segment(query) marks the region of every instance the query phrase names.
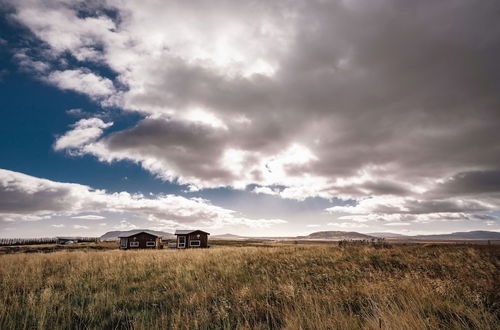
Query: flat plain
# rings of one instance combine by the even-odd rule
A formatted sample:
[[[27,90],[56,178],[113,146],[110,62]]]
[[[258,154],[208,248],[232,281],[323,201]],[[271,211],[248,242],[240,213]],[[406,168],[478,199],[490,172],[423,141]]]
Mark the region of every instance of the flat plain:
[[[350,246],[245,242],[223,242],[209,249],[118,251],[112,243],[83,245],[78,249],[55,251],[46,246],[38,250],[26,251],[21,249],[0,255],[0,329],[145,329],[149,328],[172,329],[460,329],[500,329],[500,296],[499,275],[500,245],[444,245],[426,244],[378,248],[370,246]]]

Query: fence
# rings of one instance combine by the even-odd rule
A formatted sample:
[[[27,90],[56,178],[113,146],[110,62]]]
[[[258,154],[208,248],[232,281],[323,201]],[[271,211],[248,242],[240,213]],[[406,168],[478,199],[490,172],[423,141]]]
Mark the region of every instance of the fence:
[[[0,238],[0,246],[24,245],[47,244],[55,244],[59,241],[57,237],[50,238]],[[98,242],[100,238],[94,237],[74,237],[71,239],[77,242]]]

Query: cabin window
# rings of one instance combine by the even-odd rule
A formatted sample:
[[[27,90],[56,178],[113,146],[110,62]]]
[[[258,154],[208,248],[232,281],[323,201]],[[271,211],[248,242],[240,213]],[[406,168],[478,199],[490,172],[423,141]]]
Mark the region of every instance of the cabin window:
[[[201,245],[201,241],[199,240],[191,240],[190,242],[190,246],[199,246]]]
[[[152,247],[156,245],[155,242],[156,241],[147,241],[146,244],[147,247]]]
[[[135,241],[131,242],[130,243],[130,247],[139,247],[139,242]]]
[[[122,248],[126,248],[127,246],[127,239],[121,239],[121,246]]]

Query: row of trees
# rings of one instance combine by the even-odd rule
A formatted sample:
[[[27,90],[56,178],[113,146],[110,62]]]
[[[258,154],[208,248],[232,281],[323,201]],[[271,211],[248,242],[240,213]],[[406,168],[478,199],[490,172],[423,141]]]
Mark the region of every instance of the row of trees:
[[[55,237],[48,238],[0,238],[0,246],[24,245],[45,244],[56,244],[59,240]],[[96,237],[74,237],[74,241],[81,242],[96,242],[100,239]]]

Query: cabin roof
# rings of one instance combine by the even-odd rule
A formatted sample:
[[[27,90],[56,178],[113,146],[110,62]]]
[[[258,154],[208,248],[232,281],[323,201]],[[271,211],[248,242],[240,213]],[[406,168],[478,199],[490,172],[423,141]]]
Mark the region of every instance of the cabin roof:
[[[209,233],[201,230],[196,230],[196,229],[194,230],[177,230],[175,231],[175,235],[187,235],[195,232],[199,232],[204,233],[208,235],[210,235]]]
[[[161,236],[154,233],[150,231],[144,230],[135,230],[137,231],[126,232],[128,233],[123,233],[117,236],[120,238],[125,238],[137,235],[137,234],[144,233],[157,237],[161,237]]]

